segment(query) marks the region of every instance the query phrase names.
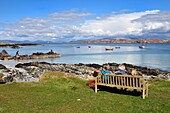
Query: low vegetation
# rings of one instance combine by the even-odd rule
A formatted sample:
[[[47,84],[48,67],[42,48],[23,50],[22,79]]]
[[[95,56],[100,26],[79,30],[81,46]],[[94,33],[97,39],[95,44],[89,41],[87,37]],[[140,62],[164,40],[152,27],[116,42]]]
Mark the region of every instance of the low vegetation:
[[[40,82],[20,83],[0,84],[0,113],[31,113],[35,112],[40,113],[38,112],[49,113],[90,113],[147,113],[167,113],[170,109],[170,89],[169,91],[170,85],[170,81],[149,81],[149,97],[145,99],[142,99],[141,96],[135,94],[131,91],[126,91],[130,93],[119,93],[122,91],[118,89],[106,90],[102,90],[97,93],[94,93],[94,90],[86,85],[86,80],[66,74],[59,72],[47,72],[40,78]],[[104,89],[109,89],[107,88],[101,88]]]

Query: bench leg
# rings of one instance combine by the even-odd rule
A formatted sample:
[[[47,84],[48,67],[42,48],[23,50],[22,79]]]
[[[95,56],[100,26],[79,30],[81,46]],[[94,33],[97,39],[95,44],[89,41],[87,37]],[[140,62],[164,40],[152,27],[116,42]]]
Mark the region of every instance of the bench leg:
[[[142,98],[145,99],[145,88],[143,88],[142,94]]]
[[[97,93],[97,77],[95,80],[95,93]]]
[[[146,83],[146,97],[148,97],[148,83]]]
[[[97,93],[97,84],[95,84],[95,93]]]

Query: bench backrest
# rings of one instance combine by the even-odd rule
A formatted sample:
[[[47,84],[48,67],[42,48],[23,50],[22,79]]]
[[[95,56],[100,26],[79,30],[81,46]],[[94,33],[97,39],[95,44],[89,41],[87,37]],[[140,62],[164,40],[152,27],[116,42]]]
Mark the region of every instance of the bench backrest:
[[[142,88],[144,84],[144,76],[139,76],[125,75],[121,75],[110,74],[106,75],[101,75],[97,77],[96,82],[96,83],[101,85],[104,84],[102,85],[114,86],[118,87],[131,88],[142,89]]]

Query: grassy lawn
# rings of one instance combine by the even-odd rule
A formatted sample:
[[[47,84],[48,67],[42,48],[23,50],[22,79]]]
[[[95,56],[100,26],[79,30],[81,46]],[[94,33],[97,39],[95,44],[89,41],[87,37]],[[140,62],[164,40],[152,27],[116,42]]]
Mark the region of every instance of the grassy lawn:
[[[124,93],[120,93],[121,91],[116,89],[116,91],[98,91],[98,93],[94,93],[93,89],[86,86],[86,81],[81,79],[77,77],[72,77],[63,73],[59,72],[49,72],[44,74],[41,78],[40,82],[22,83],[0,84],[0,113],[41,113],[166,113],[170,112],[170,81],[149,81],[149,97],[144,100],[139,95],[135,96],[132,91],[126,94]],[[119,93],[116,93],[117,90]]]

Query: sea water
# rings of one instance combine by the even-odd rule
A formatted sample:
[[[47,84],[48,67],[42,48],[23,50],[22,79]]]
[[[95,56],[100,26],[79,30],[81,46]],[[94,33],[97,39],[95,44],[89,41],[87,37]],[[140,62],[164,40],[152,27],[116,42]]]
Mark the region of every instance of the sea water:
[[[61,57],[59,58],[37,59],[33,60],[14,60],[2,61],[1,59],[0,63],[5,65],[9,67],[14,67],[16,64],[21,63],[37,61],[41,62],[58,63],[75,64],[82,63],[86,64],[93,63],[99,64],[110,63],[127,63],[140,66],[144,66],[150,68],[156,68],[167,71],[170,71],[170,44],[160,43],[162,44],[147,44],[145,49],[141,49],[139,48],[139,44],[49,44],[37,46],[24,46],[21,48],[17,49],[7,48],[0,48],[0,52],[4,49],[11,55],[14,56],[18,50],[20,55],[26,54],[30,55],[33,53],[37,52],[41,52],[46,53],[52,50],[57,53],[61,54]],[[106,51],[105,48],[113,48],[113,51]],[[115,47],[121,47],[117,49]]]

